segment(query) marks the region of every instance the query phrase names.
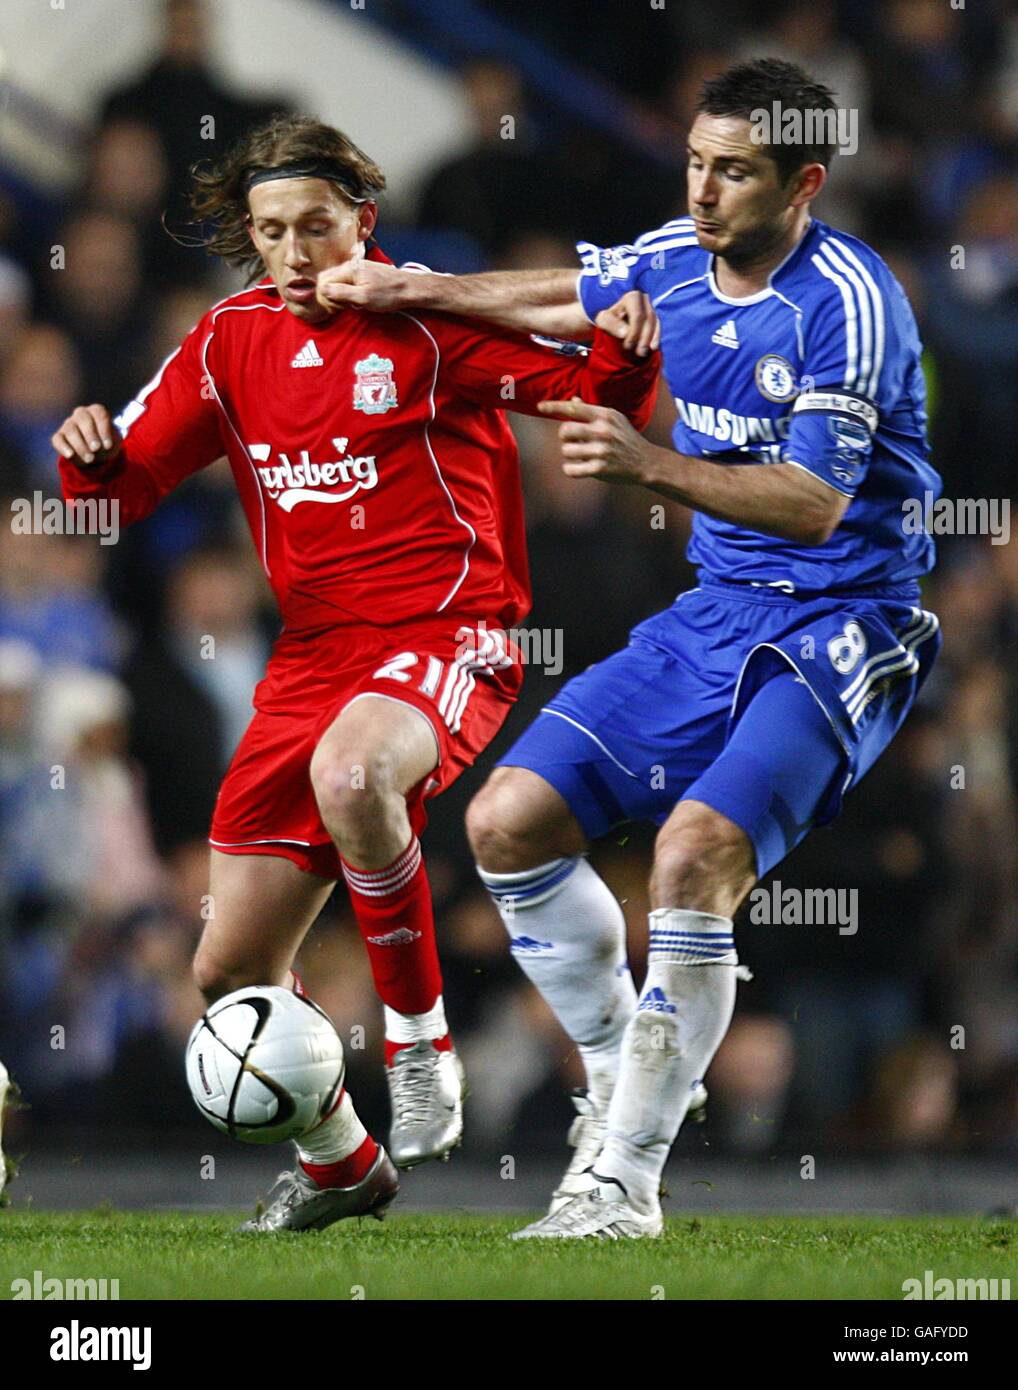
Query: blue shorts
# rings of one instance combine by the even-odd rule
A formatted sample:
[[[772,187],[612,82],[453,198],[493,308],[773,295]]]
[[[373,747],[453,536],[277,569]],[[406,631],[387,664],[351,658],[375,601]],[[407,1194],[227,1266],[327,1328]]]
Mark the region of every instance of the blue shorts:
[[[783,858],[813,827],[837,816],[844,792],[866,773],[899,729],[934,661],[941,641],[936,617],[918,607],[918,587],[910,583],[874,596],[833,595],[809,599],[710,579],[634,629],[627,647],[568,682],[499,763],[532,769],[559,791],[591,840],[626,821],[648,820],[660,825],[682,798],[704,801],[742,827],[753,842],[761,877]]]

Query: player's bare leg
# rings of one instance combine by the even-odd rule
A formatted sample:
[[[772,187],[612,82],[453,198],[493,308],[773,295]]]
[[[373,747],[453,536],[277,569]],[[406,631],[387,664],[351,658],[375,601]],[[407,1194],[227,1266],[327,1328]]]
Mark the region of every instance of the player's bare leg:
[[[575,1237],[616,1238],[660,1235],[662,1225],[658,1188],[665,1161],[702,1078],[727,1031],[734,1008],[737,964],[731,918],[757,878],[755,848],[741,827],[703,802],[681,801],[658,833],[651,884],[650,944],[647,975],[639,1002],[624,1035],[618,1082],[609,1107],[605,1145],[594,1161],[589,1190],[548,1218],[516,1234],[522,1237]]]
[[[334,882],[305,872],[287,858],[273,855],[234,855],[212,850],[210,860],[210,914],[196,953],[193,969],[197,985],[209,1003],[243,986],[257,984],[290,985],[293,961],[304,939],[335,886]]]
[[[407,796],[437,765],[440,750],[429,719],[410,705],[368,693],[350,703],[334,720],[317,746],[311,762],[311,778],[322,819],[342,856],[344,876],[370,961],[377,992],[385,1007],[386,1069],[393,1109],[390,1149],[396,1165],[407,1168],[431,1158],[446,1157],[462,1136],[463,1075],[446,1024],[430,891],[419,842],[409,819]]]
[[[298,985],[291,966],[301,944],[335,886],[333,881],[305,872],[288,859],[274,855],[230,855],[211,850],[210,901],[212,911],[195,956],[194,979],[209,1003],[248,984]],[[382,1210],[396,1194],[399,1183],[385,1150],[366,1132],[344,1087],[331,1114],[314,1129],[296,1140],[298,1163],[295,1170],[280,1177],[281,1190],[273,1202],[242,1229],[255,1232],[318,1229],[345,1217]]]
[[[574,1154],[551,1200],[550,1216],[592,1184],[587,1174],[605,1139],[608,1108],[616,1082],[624,1033],[637,1003],[626,959],[625,917],[615,897],[583,856],[587,838],[566,801],[542,776],[527,768],[507,766],[497,768],[468,809],[467,828],[481,877],[491,893],[510,937],[512,954],[577,1045],[587,1073],[587,1087],[572,1097],[578,1113],[568,1137]]]

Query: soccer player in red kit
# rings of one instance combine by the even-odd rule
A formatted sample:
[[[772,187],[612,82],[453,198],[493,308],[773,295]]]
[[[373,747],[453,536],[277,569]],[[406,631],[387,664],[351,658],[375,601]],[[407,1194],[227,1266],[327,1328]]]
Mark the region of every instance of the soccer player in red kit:
[[[450,784],[495,737],[517,693],[523,673],[501,634],[525,617],[530,601],[517,451],[501,407],[537,414],[539,402],[573,397],[620,409],[642,429],[652,408],[658,364],[625,351],[610,310],[587,352],[441,315],[336,313],[319,294],[322,273],[361,255],[387,260],[372,242],[382,171],[341,133],[309,119],[284,118],[256,131],[212,170],[196,170],[193,206],[208,249],[263,279],[213,307],[114,423],[101,405],[78,408],[54,436],[66,498],[116,498],[124,526],[147,516],[175,485],[225,453],[262,563],[285,624],[255,695],[255,713],[219,791],[210,834],[213,917],[206,925],[194,962],[197,981],[209,1002],[248,984],[291,984],[293,957],[340,876],[345,879],[385,1012],[386,1060],[393,1110],[390,1151],[398,1167],[449,1154],[461,1135],[462,1074],[447,1029],[429,888],[419,842],[426,798]],[[299,1167],[253,1230],[303,1229],[383,1207],[396,1192],[396,1175],[387,1155],[363,1129],[346,1092],[330,1117],[298,1140]]]

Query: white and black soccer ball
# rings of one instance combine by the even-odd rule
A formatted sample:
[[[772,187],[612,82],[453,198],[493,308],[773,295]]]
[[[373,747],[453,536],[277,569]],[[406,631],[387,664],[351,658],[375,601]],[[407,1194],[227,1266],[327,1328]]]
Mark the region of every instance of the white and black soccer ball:
[[[214,1003],[196,1025],[187,1044],[186,1069],[190,1091],[200,1111],[220,1130],[248,1143],[273,1143],[295,1138],[311,1129],[329,1113],[340,1092],[345,1073],[342,1043],[327,1015],[317,1005],[285,988],[252,986],[235,991]]]

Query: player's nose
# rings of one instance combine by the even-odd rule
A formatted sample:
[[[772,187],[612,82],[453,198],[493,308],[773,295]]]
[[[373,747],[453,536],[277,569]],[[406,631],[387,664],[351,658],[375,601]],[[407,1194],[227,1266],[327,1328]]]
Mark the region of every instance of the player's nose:
[[[310,259],[300,241],[292,237],[287,243],[284,260],[286,267],[293,269],[298,269],[308,264]]]

